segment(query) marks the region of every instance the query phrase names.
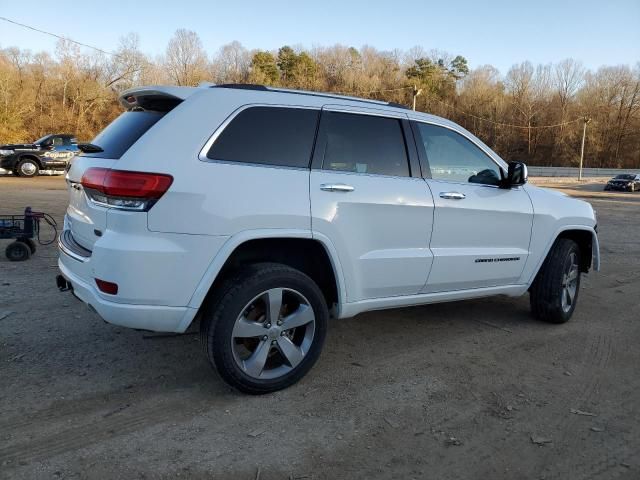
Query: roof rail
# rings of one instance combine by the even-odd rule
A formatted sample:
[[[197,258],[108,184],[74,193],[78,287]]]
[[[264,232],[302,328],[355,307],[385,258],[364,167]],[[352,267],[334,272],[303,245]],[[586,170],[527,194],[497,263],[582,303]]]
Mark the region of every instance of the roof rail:
[[[238,89],[249,90],[266,91],[269,89],[265,85],[255,84],[239,84],[229,83],[227,84],[212,85],[210,88],[225,88]]]
[[[342,95],[330,93],[291,89],[275,87],[270,87],[259,84],[231,84],[226,84],[214,85],[209,88],[225,88],[249,90],[262,91],[268,91],[284,93],[288,93],[311,96],[340,99],[393,107],[405,109],[409,109],[407,106],[397,103],[371,99],[366,99],[354,96]]]

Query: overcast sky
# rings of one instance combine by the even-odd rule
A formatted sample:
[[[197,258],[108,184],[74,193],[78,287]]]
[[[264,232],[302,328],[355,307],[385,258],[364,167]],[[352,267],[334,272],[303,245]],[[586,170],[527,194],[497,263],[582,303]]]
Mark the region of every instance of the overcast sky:
[[[465,56],[472,67],[490,63],[505,73],[512,64],[527,60],[537,63],[556,62],[569,56],[579,60],[591,69],[601,65],[636,64],[640,59],[640,0],[594,0],[476,1],[381,1],[317,0],[313,2],[271,0],[267,2],[247,0],[233,2],[188,0],[172,1],[54,1],[0,0],[0,16],[69,37],[106,50],[115,50],[119,37],[129,32],[138,32],[143,52],[153,55],[162,53],[174,31],[179,28],[191,29],[199,34],[207,51],[211,54],[224,44],[237,39],[247,48],[275,49],[285,44],[309,47],[339,43],[350,46],[370,45],[382,50],[410,48],[417,45],[429,50],[437,49]],[[0,21],[0,47],[17,46],[35,51],[54,50],[56,39]]]

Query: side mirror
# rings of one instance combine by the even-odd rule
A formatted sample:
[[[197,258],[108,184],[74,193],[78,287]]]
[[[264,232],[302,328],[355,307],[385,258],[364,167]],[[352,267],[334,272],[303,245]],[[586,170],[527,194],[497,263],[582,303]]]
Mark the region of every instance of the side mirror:
[[[521,162],[513,161],[508,163],[508,171],[507,176],[504,180],[504,188],[510,188],[523,185],[527,182],[528,177],[528,173],[527,166]]]

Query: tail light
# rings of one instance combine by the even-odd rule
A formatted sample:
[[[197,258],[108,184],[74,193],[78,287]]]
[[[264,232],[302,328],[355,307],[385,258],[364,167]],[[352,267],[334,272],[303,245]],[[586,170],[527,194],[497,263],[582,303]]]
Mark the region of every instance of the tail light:
[[[96,278],[95,281],[100,291],[112,295],[116,295],[118,292],[118,285],[115,283],[106,281]]]
[[[174,177],[164,174],[115,170],[93,167],[86,170],[81,180],[82,185],[87,195],[92,202],[104,206],[126,210],[143,211],[148,211],[153,205],[168,189],[172,183]]]

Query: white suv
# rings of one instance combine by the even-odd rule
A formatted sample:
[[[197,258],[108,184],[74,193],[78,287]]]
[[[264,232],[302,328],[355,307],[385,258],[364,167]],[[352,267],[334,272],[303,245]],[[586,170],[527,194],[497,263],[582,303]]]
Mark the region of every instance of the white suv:
[[[58,287],[70,290],[109,323],[145,330],[183,332],[198,319],[205,351],[223,378],[241,391],[257,394],[284,388],[299,380],[316,362],[324,342],[329,317],[345,318],[365,311],[498,295],[520,296],[529,291],[534,316],[553,323],[567,322],[576,307],[581,273],[600,266],[595,214],[590,204],[526,184],[526,166],[516,162],[508,164],[474,136],[451,121],[377,101],[248,85],[223,85],[211,87],[143,87],[124,92],[120,100],[126,111],[83,149],[66,174],[71,198],[60,240]]]

